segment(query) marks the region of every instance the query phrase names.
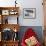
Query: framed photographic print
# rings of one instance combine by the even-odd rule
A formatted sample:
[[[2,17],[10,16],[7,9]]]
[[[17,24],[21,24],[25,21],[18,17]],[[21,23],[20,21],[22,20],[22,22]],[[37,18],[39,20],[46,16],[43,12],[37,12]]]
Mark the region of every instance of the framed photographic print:
[[[35,19],[36,17],[36,8],[24,8],[23,11],[23,15],[24,13],[23,17],[26,19]]]
[[[9,10],[2,10],[2,15],[9,15]]]

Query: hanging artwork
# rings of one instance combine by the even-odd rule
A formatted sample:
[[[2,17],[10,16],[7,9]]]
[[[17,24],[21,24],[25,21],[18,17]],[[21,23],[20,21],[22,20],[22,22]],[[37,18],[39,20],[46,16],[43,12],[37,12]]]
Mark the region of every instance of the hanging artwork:
[[[24,16],[22,16],[26,19],[35,19],[36,17],[36,8],[24,8],[23,11]]]

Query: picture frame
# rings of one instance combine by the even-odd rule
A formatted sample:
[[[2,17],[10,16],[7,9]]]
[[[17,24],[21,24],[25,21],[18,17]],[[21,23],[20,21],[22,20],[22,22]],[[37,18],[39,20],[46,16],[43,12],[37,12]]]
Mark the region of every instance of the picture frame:
[[[35,19],[36,17],[36,8],[24,8],[23,11],[23,15],[24,19]]]
[[[2,10],[2,15],[9,15],[9,10]]]

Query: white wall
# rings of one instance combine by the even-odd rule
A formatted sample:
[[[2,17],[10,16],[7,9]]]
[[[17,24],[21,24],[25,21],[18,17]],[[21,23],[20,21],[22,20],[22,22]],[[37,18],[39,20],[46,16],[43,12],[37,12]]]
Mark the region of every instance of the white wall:
[[[20,15],[21,13],[20,17],[20,21],[21,25],[26,26],[43,26],[43,11],[42,0],[26,0],[22,1],[17,1],[20,2],[22,9],[21,7],[21,12]],[[23,16],[23,8],[36,8],[36,19],[24,19]]]
[[[2,7],[6,6],[4,7],[14,6],[15,3],[13,2],[16,0],[0,0],[0,6]]]
[[[19,20],[19,24],[22,26],[43,26],[43,11],[42,0],[17,0],[17,2],[20,7],[20,14],[19,12],[20,15]],[[24,19],[23,16],[23,8],[36,8],[36,18],[34,19]],[[0,6],[4,7],[5,6],[14,6],[15,5],[14,1],[16,0],[8,0],[10,1],[6,0],[0,0]]]

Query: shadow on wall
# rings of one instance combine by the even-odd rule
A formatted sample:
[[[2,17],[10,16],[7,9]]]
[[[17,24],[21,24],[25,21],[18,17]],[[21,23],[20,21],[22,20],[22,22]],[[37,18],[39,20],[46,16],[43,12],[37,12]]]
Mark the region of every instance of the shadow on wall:
[[[35,31],[40,42],[43,43],[43,33],[42,26],[21,26],[20,29],[19,33],[19,37],[20,43],[22,39],[25,32],[28,28],[31,28]]]

